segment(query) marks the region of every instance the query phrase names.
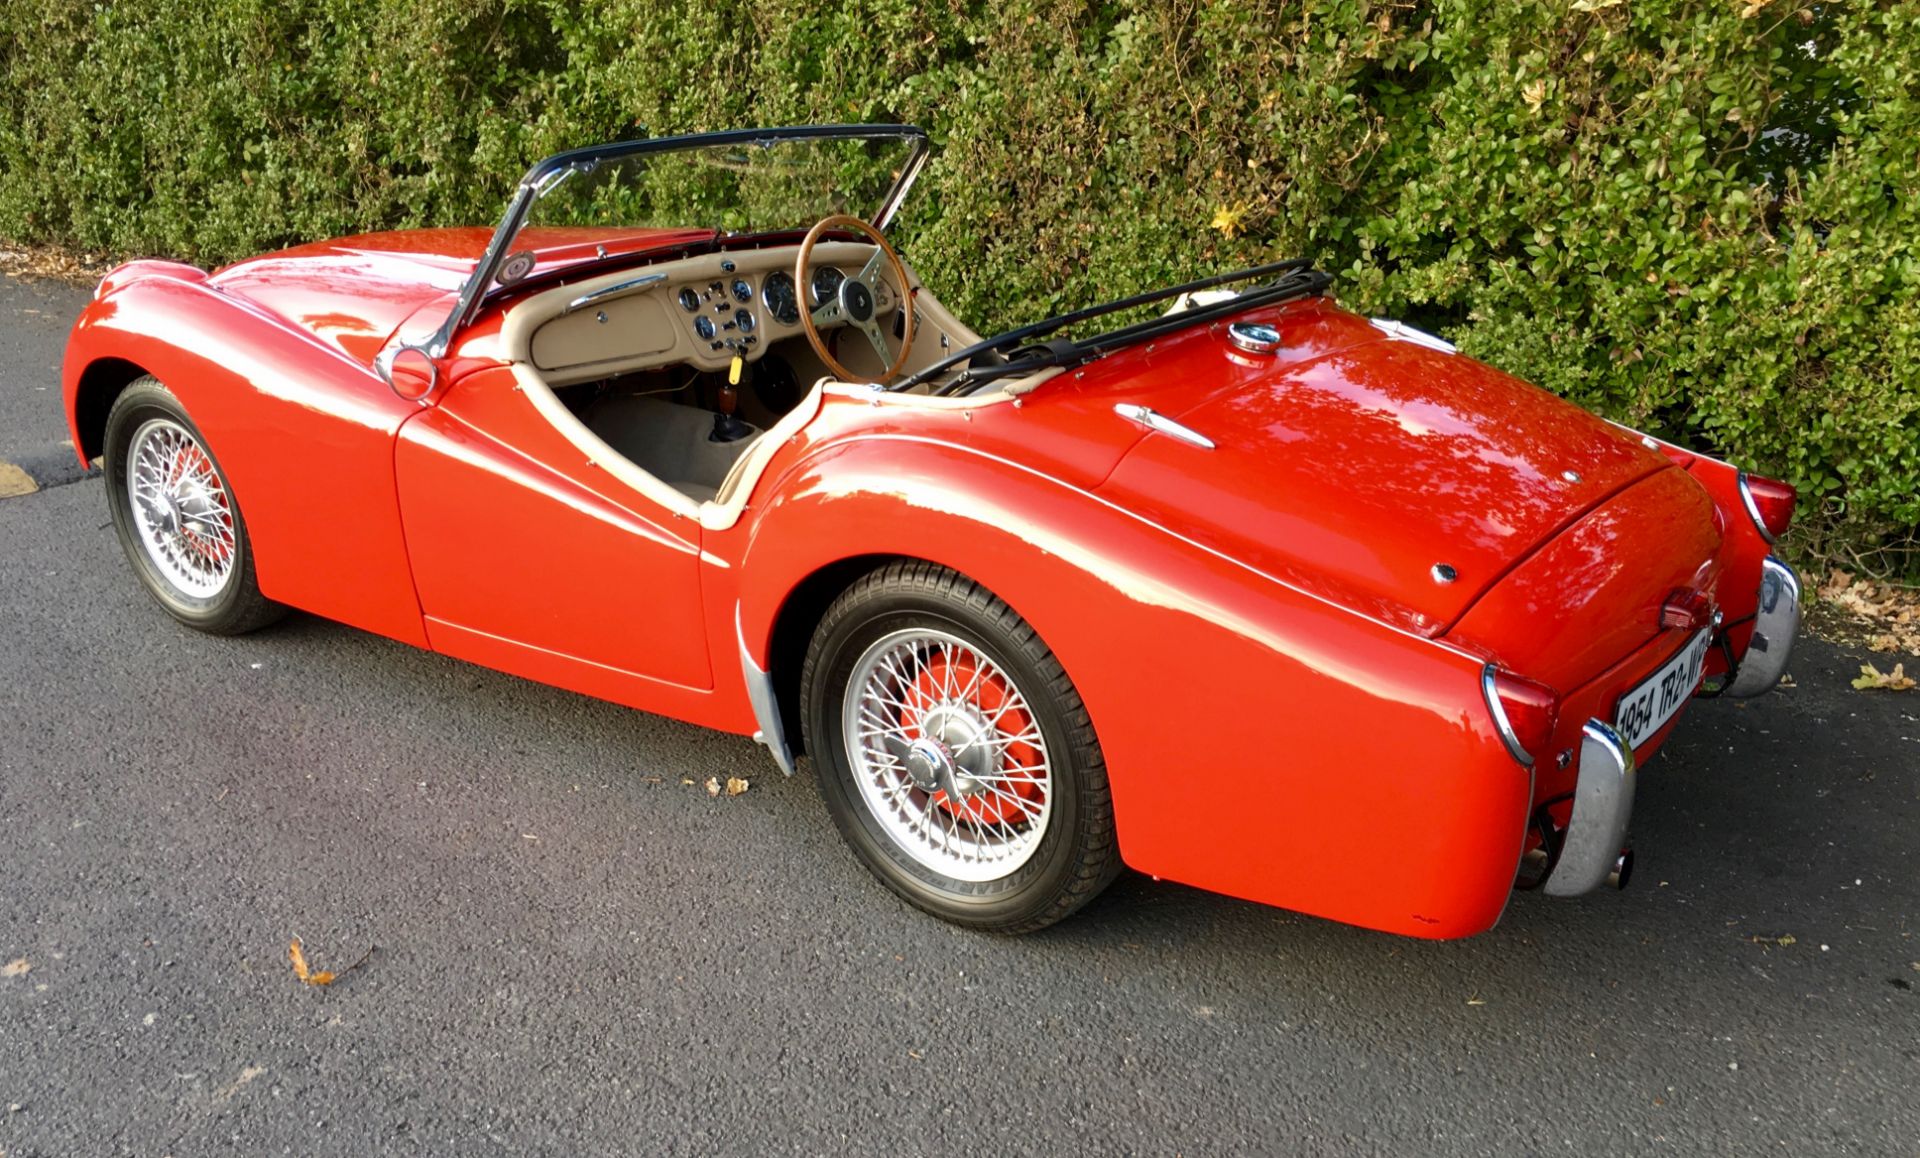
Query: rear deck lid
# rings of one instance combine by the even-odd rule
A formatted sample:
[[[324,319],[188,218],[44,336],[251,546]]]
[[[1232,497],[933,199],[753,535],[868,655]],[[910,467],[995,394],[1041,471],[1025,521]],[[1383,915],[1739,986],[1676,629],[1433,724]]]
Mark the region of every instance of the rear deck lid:
[[[1232,350],[1222,335],[1194,346],[1181,372],[1229,383],[1173,417],[1216,444],[1210,451],[1158,433],[1138,441],[1100,491],[1166,526],[1289,584],[1407,630],[1439,635],[1518,561],[1606,498],[1669,464],[1630,434],[1559,398],[1469,358],[1409,342],[1383,339],[1301,360],[1260,359]],[[1451,582],[1436,578],[1436,568],[1451,569]]]

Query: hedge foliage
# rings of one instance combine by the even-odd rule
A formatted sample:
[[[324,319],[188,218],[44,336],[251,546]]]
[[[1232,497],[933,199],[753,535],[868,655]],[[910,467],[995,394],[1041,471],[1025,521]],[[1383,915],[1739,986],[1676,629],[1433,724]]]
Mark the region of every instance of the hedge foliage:
[[[597,140],[756,123],[880,120],[924,123],[941,145],[901,226],[906,248],[941,295],[987,328],[1242,261],[1309,252],[1338,273],[1348,302],[1443,331],[1469,351],[1617,418],[1791,479],[1803,489],[1813,545],[1915,574],[1920,483],[1920,5],[1907,0],[1428,0],[1120,0],[1090,5],[1041,0],[206,0],[199,3],[21,0],[0,11],[0,236],[124,254],[159,253],[215,262],[316,235],[425,223],[491,222],[518,174],[537,156]]]

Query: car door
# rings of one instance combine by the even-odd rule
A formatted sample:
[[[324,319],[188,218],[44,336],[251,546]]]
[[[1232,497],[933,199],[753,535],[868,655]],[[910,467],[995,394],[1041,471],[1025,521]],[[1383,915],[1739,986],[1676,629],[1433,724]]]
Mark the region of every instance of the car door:
[[[594,467],[533,408],[505,368],[489,368],[461,377],[401,429],[396,449],[396,474],[405,536],[429,640],[436,651],[641,708],[696,719],[713,683],[700,599],[700,529]]]

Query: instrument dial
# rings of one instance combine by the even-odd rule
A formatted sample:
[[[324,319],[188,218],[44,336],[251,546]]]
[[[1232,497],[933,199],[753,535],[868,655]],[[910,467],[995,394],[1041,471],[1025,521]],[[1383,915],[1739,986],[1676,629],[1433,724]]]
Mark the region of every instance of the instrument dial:
[[[793,276],[785,271],[776,271],[768,276],[762,289],[762,301],[769,315],[775,320],[786,325],[794,325],[799,323],[799,307]]]
[[[694,329],[699,338],[703,340],[710,340],[715,336],[716,328],[712,318],[702,315],[697,317],[694,322]]]
[[[752,290],[750,285],[746,280],[737,278],[732,281],[730,289],[735,301],[742,303],[750,302],[752,295]]]
[[[756,327],[756,321],[754,316],[750,311],[743,309],[736,313],[736,320],[738,328],[743,334],[751,332]]]
[[[831,266],[822,266],[815,271],[811,280],[810,291],[813,307],[817,309],[835,299],[845,278],[841,270]]]
[[[700,296],[697,291],[690,287],[680,289],[677,299],[681,307],[689,313],[697,312],[701,303]]]

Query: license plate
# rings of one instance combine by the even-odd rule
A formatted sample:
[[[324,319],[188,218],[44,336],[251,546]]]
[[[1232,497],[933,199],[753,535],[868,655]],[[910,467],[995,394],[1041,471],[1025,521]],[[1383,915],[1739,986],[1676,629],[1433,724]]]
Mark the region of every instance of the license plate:
[[[1701,681],[1704,663],[1710,644],[1710,631],[1702,628],[1680,652],[1645,680],[1621,697],[1616,710],[1615,729],[1631,749],[1636,749],[1669,721],[1686,704]]]

